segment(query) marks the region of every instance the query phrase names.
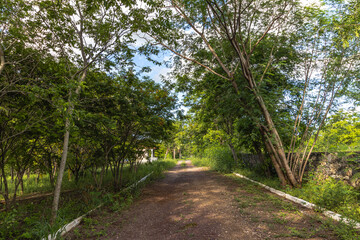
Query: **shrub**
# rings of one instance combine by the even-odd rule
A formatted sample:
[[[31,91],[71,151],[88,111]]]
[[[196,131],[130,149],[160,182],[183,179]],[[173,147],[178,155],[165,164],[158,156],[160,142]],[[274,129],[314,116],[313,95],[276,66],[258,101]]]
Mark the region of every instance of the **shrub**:
[[[198,158],[194,157],[190,159],[192,160],[191,161],[193,165],[200,167],[210,167],[210,163],[208,158]]]
[[[213,170],[221,172],[226,173],[232,172],[235,167],[235,162],[232,156],[231,152],[227,147],[219,146],[213,146],[206,149],[205,149],[204,153],[204,157],[200,158],[195,157],[191,158],[192,163],[196,166],[205,166],[209,167]]]
[[[211,169],[221,172],[227,173],[232,172],[235,166],[235,162],[229,149],[229,148],[221,146],[213,146],[211,147],[206,149],[205,152],[205,158],[207,158],[210,164]]]
[[[360,207],[358,202],[358,198],[359,194],[354,188],[341,181],[338,181],[332,178],[323,179],[315,176],[311,176],[301,189],[290,189],[287,191],[291,194],[309,201],[319,206],[339,213],[354,219],[358,221],[360,220]]]

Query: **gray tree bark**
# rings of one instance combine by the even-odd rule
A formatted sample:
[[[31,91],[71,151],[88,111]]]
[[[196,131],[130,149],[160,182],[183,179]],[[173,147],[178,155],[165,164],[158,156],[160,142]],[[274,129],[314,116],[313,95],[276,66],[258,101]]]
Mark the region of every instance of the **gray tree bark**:
[[[68,101],[69,105],[65,122],[65,131],[63,145],[63,150],[59,170],[55,187],[54,192],[53,205],[52,203],[51,221],[50,219],[51,224],[54,224],[57,216],[58,207],[59,203],[62,182],[66,164],[68,152],[69,144],[70,133],[71,119],[74,109],[74,104],[72,99],[71,98],[71,92],[70,92]],[[79,96],[78,95],[81,89],[81,84],[85,79],[87,74],[87,70],[85,70],[81,76],[78,82],[78,86],[75,92],[75,96]]]

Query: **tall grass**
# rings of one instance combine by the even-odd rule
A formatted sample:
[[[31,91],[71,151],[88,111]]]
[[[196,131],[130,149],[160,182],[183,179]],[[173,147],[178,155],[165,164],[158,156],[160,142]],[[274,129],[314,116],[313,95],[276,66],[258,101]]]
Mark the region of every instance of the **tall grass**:
[[[207,166],[211,168],[213,170],[225,173],[229,173],[233,170],[235,166],[235,162],[232,156],[231,152],[228,147],[220,146],[213,146],[206,149],[205,149],[203,158],[191,158],[192,163],[196,166]]]
[[[341,181],[330,178],[323,178],[322,176],[310,174],[307,177],[307,181],[303,184],[301,188],[285,188],[281,186],[280,182],[276,177],[268,178],[263,175],[261,175],[257,172],[247,168],[239,168],[234,171],[252,179],[260,182],[264,184],[283,191],[289,194],[313,203],[320,207],[336,212],[344,216],[354,220],[360,222],[360,206],[359,202],[360,198],[360,191]]]
[[[35,201],[30,201],[20,202],[9,211],[4,211],[0,212],[0,239],[40,239],[56,231],[65,224],[82,215],[102,203],[104,203],[112,210],[117,211],[130,204],[140,188],[149,181],[163,176],[165,170],[176,165],[176,161],[172,160],[159,160],[152,163],[142,164],[138,167],[136,172],[129,171],[129,168],[124,169],[124,189],[133,184],[148,174],[152,172],[151,176],[144,182],[127,191],[113,192],[106,186],[112,184],[112,177],[110,172],[105,176],[104,183],[105,188],[99,191],[94,188],[95,184],[89,172],[85,177],[79,179],[77,185],[73,178],[64,177],[65,189],[73,189],[77,191],[61,194],[60,206],[57,219],[55,225],[50,225],[48,221],[50,215],[52,196],[41,198]],[[51,184],[47,185],[45,177],[36,184],[34,177],[30,177],[27,183],[34,192],[45,192]]]
[[[153,171],[155,171],[154,177],[159,170],[160,172],[167,168],[176,164],[176,161],[172,159],[167,159],[165,160],[159,160],[152,163],[147,163],[139,165],[136,172],[130,171],[129,169],[129,165],[125,165],[123,172],[123,185],[131,185],[135,181],[139,179]],[[52,192],[53,188],[50,183],[49,176],[48,174],[30,174],[28,178],[25,174],[23,179],[24,187],[24,192],[21,192],[20,185],[16,191],[17,196],[26,195],[37,193],[45,193]],[[86,171],[84,175],[76,182],[74,177],[68,170],[64,176],[62,186],[62,190],[68,190],[83,189],[94,186],[94,180],[90,172],[91,171]],[[110,170],[110,168],[104,176],[103,183],[104,186],[110,186],[113,178]],[[9,194],[12,196],[15,190],[15,183],[11,181],[11,177],[6,178],[8,182]],[[2,195],[0,195],[0,200],[4,199]]]

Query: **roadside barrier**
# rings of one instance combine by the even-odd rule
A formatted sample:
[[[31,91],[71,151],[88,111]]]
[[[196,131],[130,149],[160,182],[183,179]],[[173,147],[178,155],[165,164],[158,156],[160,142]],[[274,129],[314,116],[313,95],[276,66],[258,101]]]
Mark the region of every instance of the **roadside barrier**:
[[[86,216],[95,210],[103,206],[105,204],[100,204],[100,205],[81,216],[77,218],[71,222],[65,225],[59,229],[53,234],[49,234],[47,238],[43,238],[42,240],[55,240],[59,235],[62,236],[64,235],[80,224],[81,220]],[[123,190],[121,191],[125,191],[137,186],[140,183],[146,180],[153,172],[150,173],[135,183],[131,185]]]
[[[245,179],[263,187],[273,193],[274,193],[291,201],[301,205],[309,209],[319,209],[326,216],[334,220],[345,223],[345,224],[353,226],[357,229],[360,229],[360,223],[359,223],[354,220],[344,217],[343,216],[339,214],[325,209],[315,205],[315,204],[306,201],[283,192],[270,187],[259,182],[255,181],[240,174],[236,173],[233,173],[237,176],[241,178]]]

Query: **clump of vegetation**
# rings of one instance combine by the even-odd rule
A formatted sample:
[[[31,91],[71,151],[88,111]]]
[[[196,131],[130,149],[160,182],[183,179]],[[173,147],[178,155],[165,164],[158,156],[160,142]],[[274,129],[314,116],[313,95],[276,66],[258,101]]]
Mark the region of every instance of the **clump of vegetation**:
[[[213,146],[211,147],[206,149],[205,152],[205,158],[209,158],[210,167],[214,170],[225,173],[229,173],[230,172],[234,169],[235,165],[230,149],[228,147],[220,146]]]
[[[242,169],[236,169],[235,171],[254,180],[258,181],[266,185],[286,192],[292,195],[315,204],[318,206],[338,213],[353,220],[360,221],[360,209],[359,198],[360,194],[358,190],[347,184],[341,181],[336,180],[332,178],[321,178],[318,176],[312,175],[308,177],[307,182],[303,184],[302,188],[285,188],[282,186],[277,178],[269,178],[247,168]]]
[[[195,157],[191,158],[192,163],[196,166],[205,166],[209,167],[213,170],[225,173],[229,173],[230,172],[234,169],[235,165],[235,163],[232,156],[230,151],[229,148],[221,146],[211,146],[205,150],[204,157],[202,158],[197,158]]]
[[[287,189],[287,192],[293,195],[306,200],[326,209],[334,211],[344,215],[345,216],[360,222],[360,210],[359,199],[360,193],[356,189],[341,181],[336,180],[332,178],[321,179],[321,178],[315,176],[311,176],[308,181],[304,184],[302,188]]]
[[[139,165],[135,174],[128,170],[128,166],[125,170],[124,179],[124,185],[122,189],[126,189],[126,191],[113,191],[112,184],[112,176],[110,172],[105,176],[104,187],[100,190],[96,190],[96,184],[89,173],[87,171],[87,177],[81,178],[78,183],[79,185],[74,184],[75,178],[70,181],[67,179],[65,186],[72,187],[65,192],[61,196],[60,206],[57,219],[55,223],[51,225],[49,221],[51,213],[52,195],[26,200],[20,201],[9,210],[0,212],[0,239],[40,239],[51,233],[55,233],[59,228],[78,217],[97,207],[102,204],[104,204],[114,211],[119,211],[129,206],[137,195],[140,188],[150,181],[162,177],[165,170],[176,165],[175,160],[159,160],[149,164],[145,164]],[[152,173],[145,181],[132,188],[126,188],[150,173]],[[33,186],[34,191],[38,192],[42,192],[44,186],[40,185],[37,189]]]
[[[208,158],[202,157],[204,158],[196,157],[192,157],[190,158],[193,165],[201,167],[210,167],[210,162]]]

